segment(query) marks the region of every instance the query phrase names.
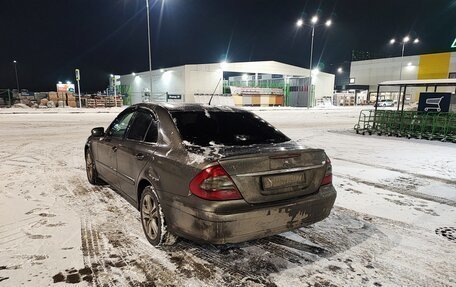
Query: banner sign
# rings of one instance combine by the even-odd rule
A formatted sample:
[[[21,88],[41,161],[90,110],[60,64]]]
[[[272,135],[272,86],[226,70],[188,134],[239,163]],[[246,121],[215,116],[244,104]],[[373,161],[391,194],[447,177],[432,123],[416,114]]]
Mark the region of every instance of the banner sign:
[[[178,94],[167,94],[168,101],[169,100],[182,100],[182,95]]]
[[[440,93],[422,92],[424,93],[420,93],[419,103],[418,107],[418,111],[431,112],[449,112],[451,100],[451,93]]]
[[[75,91],[75,85],[73,84],[57,84],[57,92],[69,92],[74,93]]]
[[[244,95],[242,94],[251,95],[284,95],[284,93],[283,89],[279,88],[264,88],[244,87],[238,87],[230,86],[231,92],[231,94]]]

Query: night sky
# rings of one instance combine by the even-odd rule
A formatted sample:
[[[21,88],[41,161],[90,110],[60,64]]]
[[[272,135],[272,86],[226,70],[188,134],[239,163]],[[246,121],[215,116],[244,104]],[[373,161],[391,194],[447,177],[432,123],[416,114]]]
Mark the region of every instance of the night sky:
[[[323,26],[317,29],[316,36],[314,62],[319,63],[322,70],[332,72],[342,61],[350,61],[352,49],[372,52],[382,56],[400,56],[400,45],[388,46],[391,37],[401,38],[407,34],[420,38],[421,44],[407,46],[406,54],[415,54],[451,51],[450,47],[456,36],[456,0],[231,0],[163,0],[151,0],[152,51],[153,69],[187,64],[218,62],[226,58],[229,62],[267,60],[274,60],[308,68],[310,49],[310,28],[295,29],[296,20],[301,17],[308,22],[313,14],[319,14],[321,22],[328,18],[332,19],[333,25],[329,30]],[[0,88],[16,88],[13,60],[18,60],[20,87],[35,91],[55,90],[56,81],[74,81],[74,68],[80,68],[82,76],[81,87],[83,92],[102,90],[107,86],[109,73],[123,74],[148,70],[147,34],[145,0],[1,0],[0,9]]]

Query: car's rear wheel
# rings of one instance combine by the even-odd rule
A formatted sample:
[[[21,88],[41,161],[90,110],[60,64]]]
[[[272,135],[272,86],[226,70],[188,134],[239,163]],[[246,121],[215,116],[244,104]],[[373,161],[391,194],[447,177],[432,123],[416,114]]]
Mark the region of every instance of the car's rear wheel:
[[[151,186],[147,186],[142,193],[140,202],[141,224],[142,222],[143,229],[147,239],[151,244],[155,246],[164,245],[170,245],[174,244],[177,239],[177,237],[170,233],[167,229],[166,221],[157,195],[154,189]]]
[[[85,153],[86,165],[86,171],[88,180],[91,184],[95,185],[99,185],[103,183],[99,178],[98,175],[93,157],[90,149],[88,148],[87,148]]]

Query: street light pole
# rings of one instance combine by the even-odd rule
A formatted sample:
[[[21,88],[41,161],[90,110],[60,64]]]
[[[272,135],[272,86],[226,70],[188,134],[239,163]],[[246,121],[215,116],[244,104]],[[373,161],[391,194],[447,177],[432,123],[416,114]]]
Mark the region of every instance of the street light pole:
[[[13,61],[14,65],[15,72],[17,87],[18,93],[20,93],[20,89],[18,76],[17,67],[17,61],[15,60]]]
[[[152,60],[151,55],[152,57],[151,50],[151,41],[150,22],[150,15],[149,0],[146,0],[147,19],[148,43],[148,47],[149,63],[150,89],[150,95],[152,99]]]
[[[324,24],[316,25],[318,21],[319,20],[317,16],[313,16],[311,20],[311,25],[305,24],[303,20],[302,19],[298,19],[296,23],[297,27],[307,26],[311,28],[312,29],[311,40],[310,60],[309,75],[308,95],[307,100],[307,108],[309,108],[313,101],[312,92],[312,74],[313,68],[312,70],[313,62],[313,50],[314,46],[315,28],[319,26],[325,25],[326,27],[330,27],[332,24],[332,22],[329,18]]]
[[[405,42],[403,42],[402,45],[401,61],[400,70],[400,80],[402,80],[402,76],[403,62],[404,55],[405,49]]]
[[[400,71],[399,80],[403,80],[402,79],[403,61],[405,52],[405,48],[406,44],[410,41],[410,37],[409,36],[405,36],[402,41],[401,43],[402,45],[401,55],[400,66]],[[399,110],[400,96],[401,98],[402,92],[402,87],[401,85],[399,89],[398,102],[397,100],[398,104],[397,110]],[[418,44],[420,39],[416,38],[415,39],[413,42],[414,44]],[[394,44],[396,42],[394,38],[390,40],[390,44]],[[404,100],[405,102],[405,95],[404,93],[403,102]],[[403,105],[404,103],[404,102],[401,104]],[[379,96],[378,94],[377,97]]]
[[[308,99],[307,108],[310,108],[311,101],[312,95],[312,69],[313,51],[314,43],[315,29],[315,25],[312,25],[312,29],[311,44],[310,60],[309,75],[309,82]]]
[[[403,58],[404,60],[405,48],[406,44],[410,41],[410,37],[409,36],[405,36],[402,41],[401,44],[402,44],[400,69],[400,79],[398,80],[402,80]],[[421,41],[417,38],[414,38],[416,39],[412,42],[415,44],[417,44]],[[390,43],[391,45],[395,43],[396,41],[394,38],[390,40]]]

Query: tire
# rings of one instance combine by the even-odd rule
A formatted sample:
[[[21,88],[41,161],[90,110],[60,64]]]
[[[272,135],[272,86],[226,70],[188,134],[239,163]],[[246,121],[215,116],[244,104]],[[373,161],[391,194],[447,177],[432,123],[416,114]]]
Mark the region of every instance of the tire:
[[[170,233],[167,229],[166,221],[156,192],[151,186],[147,186],[143,191],[141,197],[140,204],[141,222],[145,235],[147,239],[153,246],[168,245],[172,245],[177,241],[177,237]]]
[[[93,156],[91,151],[90,148],[87,148],[85,153],[86,167],[86,172],[88,180],[92,185],[99,185],[103,184],[103,181],[98,177],[98,173],[96,169],[95,162],[93,159]]]

